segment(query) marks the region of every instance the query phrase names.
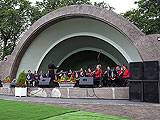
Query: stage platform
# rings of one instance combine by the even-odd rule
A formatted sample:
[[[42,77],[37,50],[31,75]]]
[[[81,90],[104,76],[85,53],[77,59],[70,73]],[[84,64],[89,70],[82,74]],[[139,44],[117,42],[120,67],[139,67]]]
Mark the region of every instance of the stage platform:
[[[94,88],[80,88],[76,87],[72,88],[46,88],[32,87],[28,87],[28,96],[37,97],[47,97],[64,98],[77,98],[79,99],[84,98],[88,99],[90,98],[95,99],[99,98],[97,99],[129,99],[129,88],[127,87],[112,87]],[[3,95],[14,95],[14,88],[5,88],[1,87],[0,90],[0,94]]]

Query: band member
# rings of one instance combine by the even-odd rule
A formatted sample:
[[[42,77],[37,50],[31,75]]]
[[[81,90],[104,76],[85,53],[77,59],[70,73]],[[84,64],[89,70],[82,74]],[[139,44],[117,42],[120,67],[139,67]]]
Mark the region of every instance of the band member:
[[[43,74],[43,71],[40,71],[39,78],[42,79],[47,75]]]
[[[93,72],[95,72],[95,76],[94,83],[96,86],[102,87],[102,77],[103,73],[101,67],[101,65],[97,65],[96,68],[97,69]]]
[[[130,73],[126,66],[124,65],[122,65],[123,70],[122,79],[124,79],[125,85],[126,86],[128,86],[128,80],[130,77]]]
[[[26,80],[27,86],[33,86],[33,80],[32,82],[33,77],[33,73],[32,75],[31,70],[28,70],[28,73],[26,75]]]
[[[54,81],[57,79],[55,73],[56,75],[56,71],[58,67],[57,67],[53,64],[49,64],[48,67],[49,77],[51,78],[51,82],[53,82],[53,86],[57,85],[56,84]]]
[[[82,67],[80,70],[80,77],[85,77],[85,73]]]
[[[51,77],[50,76],[50,72],[48,71],[46,75],[47,78]]]
[[[80,75],[80,72],[79,71],[75,71],[75,78],[78,79],[79,79]]]
[[[0,87],[2,87],[2,81],[0,79]]]
[[[72,70],[70,69],[68,73],[68,76],[69,78],[72,77]]]
[[[119,66],[116,67],[117,79],[121,79],[121,78],[123,74],[123,68],[122,68]]]
[[[114,67],[112,67],[111,70],[110,80],[115,80],[116,78],[116,72]]]
[[[104,73],[108,80],[109,80],[109,79],[111,75],[111,70],[109,66],[108,66],[106,71],[104,72],[106,73]]]
[[[103,75],[103,85],[105,86],[109,86],[109,80],[108,82],[110,75],[110,68],[109,65],[106,69],[106,70]]]
[[[38,86],[38,81],[39,83],[40,78],[39,74],[35,71],[34,70],[33,79],[33,86]]]
[[[122,78],[123,72],[123,68],[119,66],[116,66],[116,73],[117,85],[122,86],[123,86],[122,82],[123,84]]]
[[[94,75],[94,74],[91,69],[92,68],[88,68],[87,72],[86,73],[86,77],[93,77]]]
[[[96,68],[95,73],[95,77],[96,79],[100,79],[101,78],[103,73],[101,67],[101,65],[97,65]]]
[[[57,79],[61,79],[61,78],[63,75],[63,70],[61,70],[61,71],[57,73]]]

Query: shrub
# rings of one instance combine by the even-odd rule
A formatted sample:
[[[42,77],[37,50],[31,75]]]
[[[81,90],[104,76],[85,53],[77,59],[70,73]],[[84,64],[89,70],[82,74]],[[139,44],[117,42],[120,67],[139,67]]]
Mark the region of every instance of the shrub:
[[[5,77],[5,79],[3,81],[3,83],[11,83],[12,81],[11,77],[9,76]]]
[[[26,83],[25,85],[26,81],[26,75],[24,71],[20,73],[17,80],[16,85],[16,87],[26,87]]]

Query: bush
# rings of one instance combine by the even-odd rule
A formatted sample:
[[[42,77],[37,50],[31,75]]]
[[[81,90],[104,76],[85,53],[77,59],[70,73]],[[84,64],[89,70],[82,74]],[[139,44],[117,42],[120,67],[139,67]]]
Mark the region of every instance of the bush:
[[[26,87],[26,83],[25,85],[26,81],[26,75],[24,71],[20,73],[17,80],[16,85],[16,87]]]

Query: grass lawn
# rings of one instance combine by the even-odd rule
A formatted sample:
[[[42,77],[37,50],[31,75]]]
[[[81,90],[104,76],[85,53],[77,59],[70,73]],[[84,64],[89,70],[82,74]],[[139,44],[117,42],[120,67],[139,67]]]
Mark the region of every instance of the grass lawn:
[[[44,120],[129,120],[127,118],[123,118],[112,116],[104,115],[96,113],[88,112],[80,111],[76,111],[78,112],[75,112],[64,114],[60,116],[57,116],[46,119]]]
[[[80,111],[66,108],[55,106],[41,104],[29,103],[12,101],[0,100],[0,120],[45,120],[43,119],[48,120],[127,120],[127,118],[123,118],[112,116],[108,116],[100,114],[88,112]]]

